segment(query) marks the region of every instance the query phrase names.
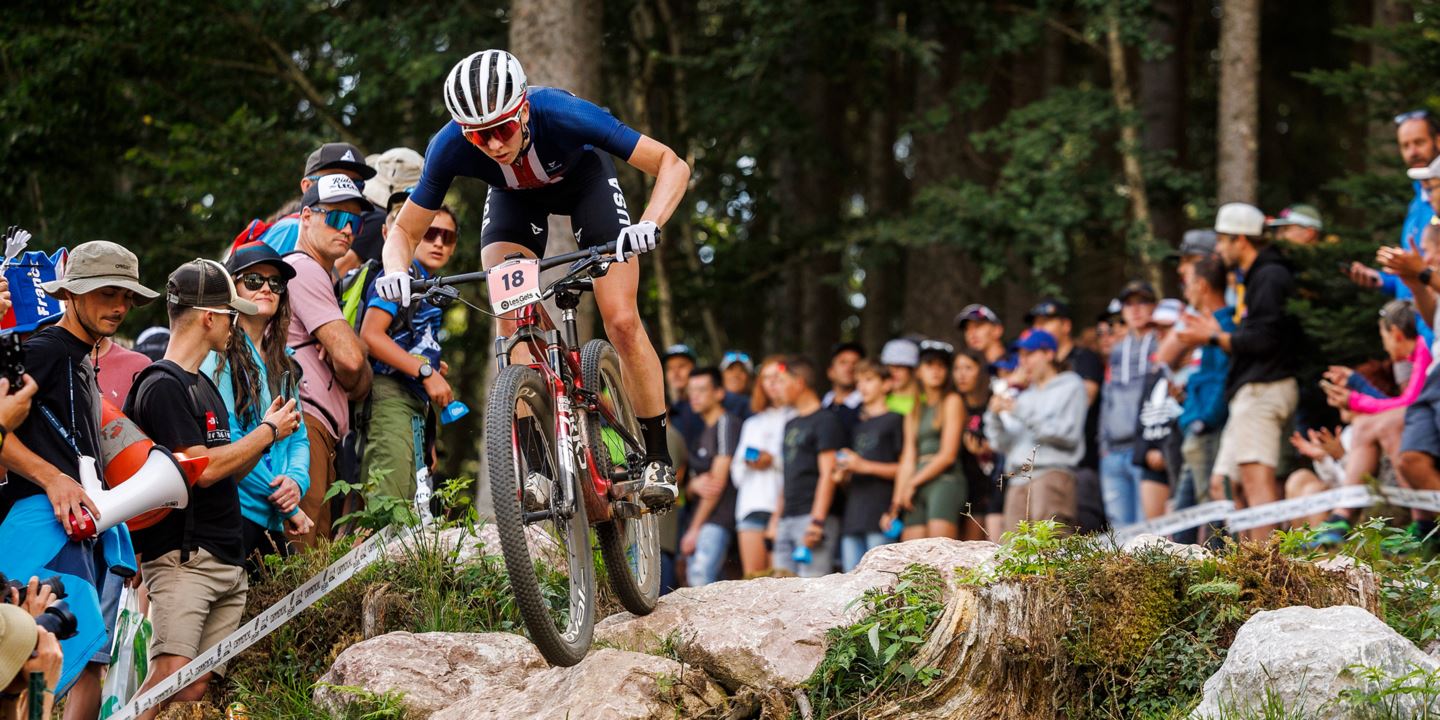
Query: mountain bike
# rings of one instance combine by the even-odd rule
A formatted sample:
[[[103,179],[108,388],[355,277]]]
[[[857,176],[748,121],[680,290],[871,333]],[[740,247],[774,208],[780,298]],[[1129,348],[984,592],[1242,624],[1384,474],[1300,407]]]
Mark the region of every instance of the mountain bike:
[[[503,556],[515,601],[532,640],[549,663],[568,667],[581,661],[590,647],[595,622],[596,582],[593,546],[598,545],[610,585],[625,609],[640,616],[653,611],[660,592],[660,554],[657,516],[639,501],[645,449],[636,415],[625,392],[619,355],[607,341],[596,338],[579,347],[575,313],[581,298],[616,260],[613,243],[539,260],[515,255],[487,271],[412,281],[412,292],[439,306],[460,298],[458,285],[486,281],[494,317],[514,317],[516,330],[495,340],[494,354],[499,370],[485,410],[485,457]],[[569,264],[567,273],[541,290],[540,270]],[[555,327],[540,301],[553,298],[562,318],[560,328]],[[512,363],[512,354],[521,347],[528,351],[528,361]]]

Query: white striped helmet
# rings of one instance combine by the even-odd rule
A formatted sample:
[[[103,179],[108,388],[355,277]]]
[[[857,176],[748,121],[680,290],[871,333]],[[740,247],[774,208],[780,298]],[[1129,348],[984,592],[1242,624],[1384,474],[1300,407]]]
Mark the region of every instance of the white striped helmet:
[[[503,117],[516,109],[526,99],[527,89],[526,76],[518,60],[507,51],[491,49],[471,54],[453,67],[445,80],[444,97],[447,108],[455,121],[463,125],[484,125]]]

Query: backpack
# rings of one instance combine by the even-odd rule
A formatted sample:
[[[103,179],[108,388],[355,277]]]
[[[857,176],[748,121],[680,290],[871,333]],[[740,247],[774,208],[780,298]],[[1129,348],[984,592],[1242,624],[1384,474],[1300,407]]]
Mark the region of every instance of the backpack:
[[[260,219],[253,219],[234,239],[230,248],[230,253],[240,246],[250,242],[260,241],[270,228],[282,219],[297,218],[301,215],[297,212],[283,216],[272,222],[268,222]]]
[[[194,386],[184,371],[174,365],[164,362],[155,362],[141,370],[135,377],[129,394],[124,405],[126,409],[132,409],[142,393],[154,384],[146,382],[152,375],[168,375],[187,387],[190,398],[190,411],[199,424],[204,428],[207,420]],[[191,495],[191,500],[183,511],[185,515],[181,541],[181,562],[188,562],[192,550],[196,547],[193,539],[194,525],[194,505],[193,498],[194,486],[190,486],[186,489]],[[203,373],[197,373],[203,382],[210,383],[213,389],[213,380]],[[170,511],[158,514],[157,521],[168,515]],[[171,449],[173,453],[179,449]]]

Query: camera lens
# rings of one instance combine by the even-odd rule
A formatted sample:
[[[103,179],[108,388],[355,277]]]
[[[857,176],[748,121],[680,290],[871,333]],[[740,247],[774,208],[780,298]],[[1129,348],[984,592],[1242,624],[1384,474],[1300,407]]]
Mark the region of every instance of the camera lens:
[[[59,601],[47,608],[40,616],[35,619],[36,625],[49,631],[59,640],[67,640],[75,636],[78,630],[78,621],[65,601]]]

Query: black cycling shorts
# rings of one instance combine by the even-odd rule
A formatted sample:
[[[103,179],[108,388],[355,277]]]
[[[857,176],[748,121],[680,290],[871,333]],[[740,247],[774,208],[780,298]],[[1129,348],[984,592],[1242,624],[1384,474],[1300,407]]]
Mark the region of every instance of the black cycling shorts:
[[[482,247],[497,242],[509,242],[524,246],[537,257],[544,257],[548,236],[548,215],[569,216],[578,246],[583,248],[601,245],[615,240],[622,228],[632,223],[617,177],[613,161],[608,154],[593,150],[584,154],[583,158],[557,183],[539,188],[517,190],[489,187],[484,210],[481,237]]]

